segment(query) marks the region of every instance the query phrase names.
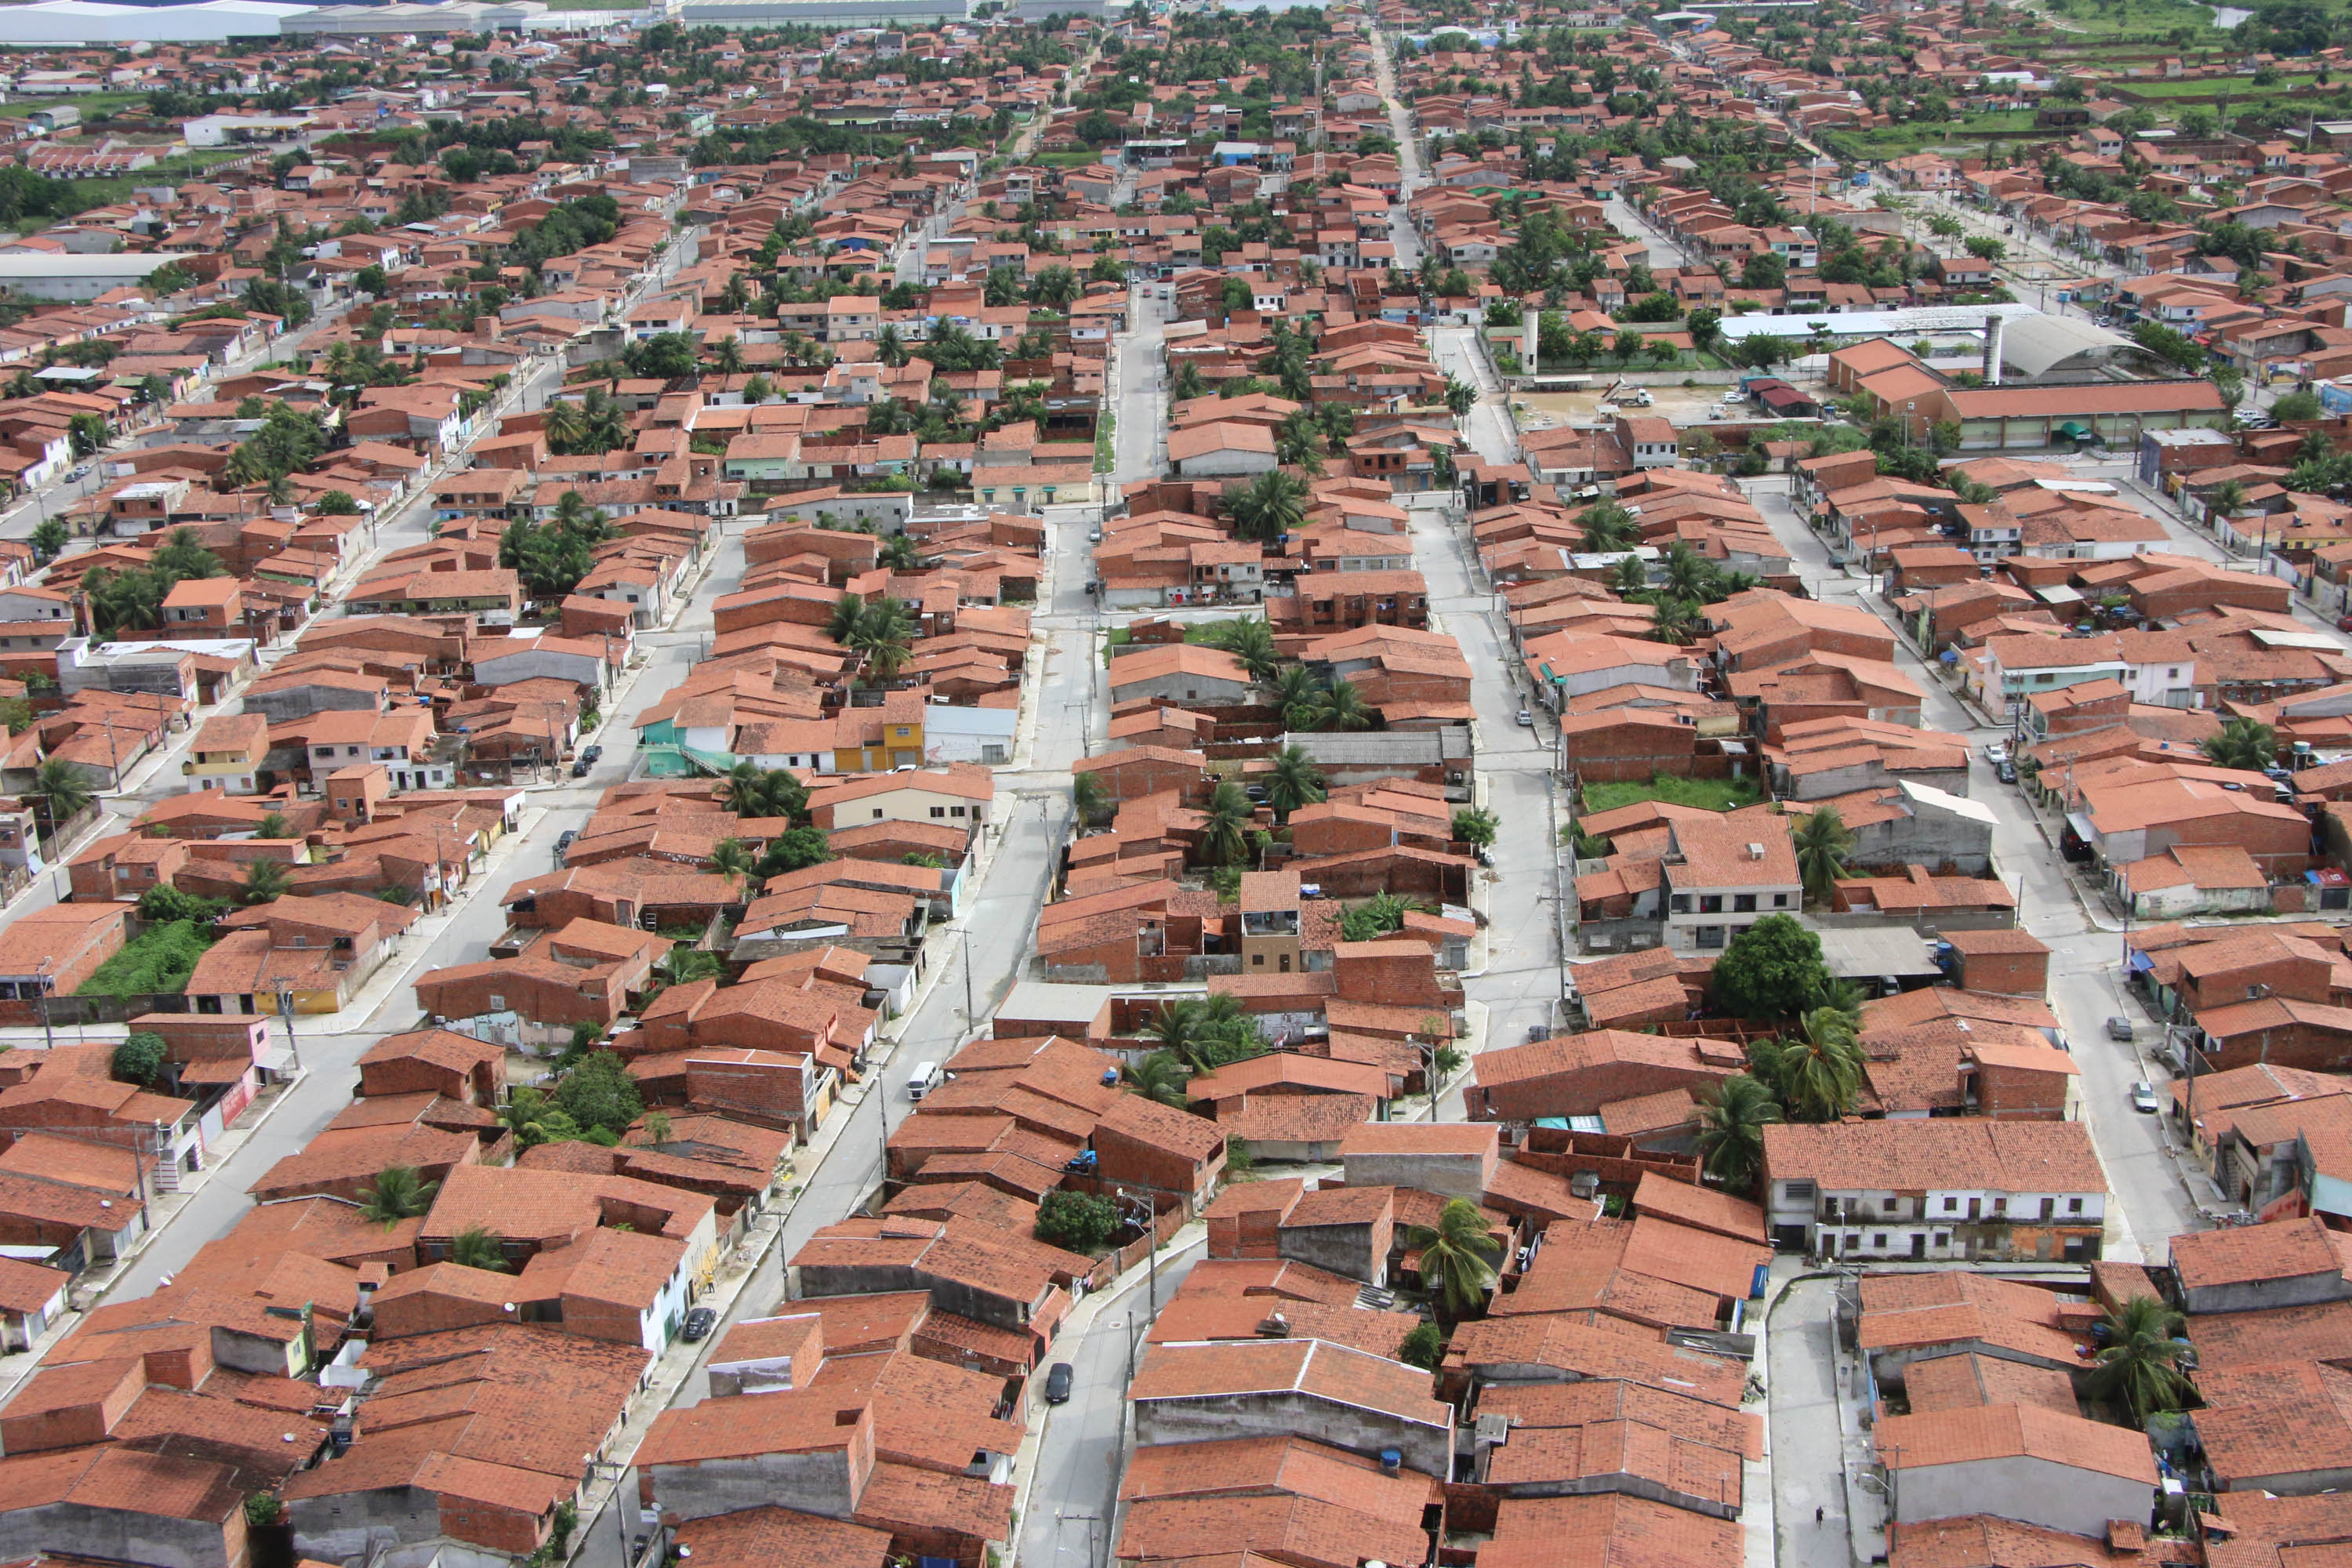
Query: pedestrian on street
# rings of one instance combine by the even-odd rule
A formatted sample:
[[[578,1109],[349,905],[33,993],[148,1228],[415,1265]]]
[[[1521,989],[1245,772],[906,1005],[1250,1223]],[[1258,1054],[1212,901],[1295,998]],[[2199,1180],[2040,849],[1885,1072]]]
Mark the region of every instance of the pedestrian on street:
[[[1817,1524],[1824,1521],[1825,1513],[1824,1507],[1817,1506],[1815,1515]]]

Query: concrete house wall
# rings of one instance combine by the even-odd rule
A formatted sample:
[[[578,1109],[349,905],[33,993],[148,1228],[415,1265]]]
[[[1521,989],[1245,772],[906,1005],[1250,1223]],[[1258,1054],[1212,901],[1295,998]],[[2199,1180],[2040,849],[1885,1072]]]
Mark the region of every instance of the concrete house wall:
[[[2082,1536],[2104,1538],[2108,1520],[2147,1521],[2152,1500],[2151,1488],[2142,1482],[2024,1456],[1902,1468],[1895,1488],[1898,1520],[1910,1522],[1985,1513]]]

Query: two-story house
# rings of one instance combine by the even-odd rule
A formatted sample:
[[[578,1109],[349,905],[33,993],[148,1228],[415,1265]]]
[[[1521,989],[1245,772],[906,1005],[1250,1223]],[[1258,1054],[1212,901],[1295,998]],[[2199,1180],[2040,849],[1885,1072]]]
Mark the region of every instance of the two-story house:
[[[2107,1179],[2082,1121],[1927,1118],[1772,1126],[1763,1135],[1768,1220],[1780,1244],[1841,1259],[1969,1262],[2043,1261],[2082,1263],[2100,1257]]]
[[[1717,952],[1758,920],[1772,914],[1794,914],[1801,906],[1802,884],[1786,817],[1758,812],[1717,818],[1672,822],[1672,842],[1663,866],[1665,892],[1665,945],[1676,952]]]

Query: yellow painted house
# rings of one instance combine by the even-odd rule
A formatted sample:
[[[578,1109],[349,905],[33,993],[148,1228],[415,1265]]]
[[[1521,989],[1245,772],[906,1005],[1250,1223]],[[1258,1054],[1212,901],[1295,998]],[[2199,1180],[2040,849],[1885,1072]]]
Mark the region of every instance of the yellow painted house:
[[[906,765],[920,765],[924,760],[924,725],[926,704],[919,690],[898,690],[887,693],[881,707],[853,707],[843,711],[836,721],[835,771],[841,773],[878,773]]]

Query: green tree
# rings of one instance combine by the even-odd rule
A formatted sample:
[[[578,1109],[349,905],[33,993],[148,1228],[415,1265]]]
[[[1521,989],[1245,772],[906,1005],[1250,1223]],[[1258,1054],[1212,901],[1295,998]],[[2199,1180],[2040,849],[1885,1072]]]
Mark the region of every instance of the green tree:
[[[1771,1089],[1790,1120],[1813,1122],[1833,1121],[1853,1110],[1862,1082],[1864,1058],[1846,1014],[1826,1005],[1806,1013],[1794,1037],[1768,1037],[1752,1043],[1748,1051],[1751,1072]]]
[[[2150,1415],[2184,1407],[2191,1393],[2189,1383],[2178,1367],[2181,1346],[2175,1338],[2184,1319],[2152,1293],[2129,1297],[2105,1317],[2105,1345],[2097,1352],[2087,1382],[2088,1391],[2095,1397],[2121,1405],[2136,1425],[2144,1425]]]
[[[1766,290],[1782,289],[1786,286],[1787,264],[1784,257],[1769,250],[1749,255],[1743,264],[1740,280],[1741,287],[1752,289]]]
[[[240,901],[248,906],[268,902],[285,895],[291,882],[285,863],[274,859],[258,858],[248,863],[239,894]]]
[[[1034,1234],[1037,1239],[1066,1250],[1091,1255],[1106,1247],[1120,1226],[1117,1205],[1109,1199],[1097,1194],[1057,1188],[1045,1194],[1039,1203]]]
[[[1757,1021],[1792,1017],[1820,1005],[1828,994],[1832,978],[1822,960],[1819,938],[1787,913],[1767,915],[1733,937],[1710,975],[1710,987],[1717,1005],[1731,1016]]]
[[[1182,1110],[1189,1107],[1184,1089],[1192,1072],[1181,1058],[1170,1052],[1162,1050],[1147,1053],[1138,1060],[1122,1066],[1119,1073],[1128,1089],[1144,1098]]]
[[[138,919],[152,923],[166,923],[182,921],[205,924],[216,919],[226,907],[221,901],[187,893],[167,883],[159,883],[142,892],[135,907]]]
[[[514,1089],[507,1103],[497,1110],[498,1119],[513,1133],[518,1149],[526,1150],[545,1143],[577,1140],[581,1130],[569,1114],[561,1109],[544,1090],[530,1086]]]
[[[1718,1081],[1701,1101],[1698,1148],[1705,1173],[1736,1193],[1751,1192],[1763,1167],[1763,1127],[1782,1121],[1782,1110],[1763,1082],[1749,1073],[1737,1073]]]
[[[1492,810],[1473,807],[1455,810],[1451,816],[1451,833],[1456,841],[1467,843],[1478,848],[1489,847],[1495,843],[1499,826],[1498,816]]]
[[[1965,249],[1973,257],[1990,262],[1999,262],[2006,257],[2006,245],[2002,240],[1988,236],[1971,236],[1965,242]]]
[[[161,1035],[139,1030],[131,1034],[116,1047],[110,1057],[110,1075],[117,1081],[150,1088],[154,1084],[165,1062],[168,1045]]]
[[[1269,623],[1260,618],[1242,618],[1222,623],[1206,640],[1240,659],[1254,680],[1262,682],[1271,679],[1280,664]]]
[[[1791,838],[1806,896],[1823,902],[1832,896],[1835,882],[1848,873],[1854,841],[1835,806],[1824,805],[1806,816],[1798,823]]]
[[[644,1106],[638,1089],[617,1055],[606,1049],[591,1054],[559,1082],[554,1096],[557,1105],[584,1131],[601,1128],[617,1136],[643,1115]]]
[[[2239,717],[2227,720],[2220,732],[2202,741],[2200,749],[2218,767],[2260,772],[2276,766],[2277,742],[2273,728],[2251,719]]]
[[[1091,772],[1079,772],[1073,774],[1072,790],[1074,813],[1082,826],[1093,825],[1107,817],[1112,808],[1112,804],[1098,776]]]
[[[395,1164],[380,1172],[373,1184],[361,1190],[361,1215],[389,1231],[403,1219],[423,1215],[428,1211],[440,1183],[422,1179],[417,1167]]]
[[[1241,861],[1247,853],[1247,832],[1254,814],[1252,805],[1241,785],[1226,780],[1215,785],[1205,810],[1198,845],[1200,856],[1206,863],[1223,865]]]
[[[2298,391],[2282,395],[2274,401],[2270,411],[2273,416],[2281,423],[2310,421],[2322,417],[2322,408],[2316,392]]]
[[[1317,701],[1315,728],[1326,731],[1362,731],[1371,728],[1374,716],[1353,682],[1339,679],[1323,689]]]
[[[272,810],[265,813],[256,825],[255,837],[260,839],[285,839],[294,836],[292,827],[288,818],[281,813]]]
[[[752,876],[753,858],[740,839],[730,837],[715,844],[709,859],[709,870],[724,879],[731,889],[740,890]]]
[[[1445,1336],[1435,1321],[1423,1321],[1407,1332],[1401,1342],[1394,1359],[1433,1373],[1442,1364],[1445,1348]]]
[[[1304,805],[1318,803],[1327,797],[1324,778],[1303,749],[1296,746],[1284,746],[1276,752],[1264,777],[1266,802],[1274,810],[1278,823],[1286,823],[1292,813]]]
[[[1264,1054],[1265,1044],[1255,1021],[1230,994],[1217,994],[1205,998],[1183,998],[1163,1004],[1144,1031],[1157,1050],[1171,1053],[1197,1073]]]
[[[1231,499],[1229,506],[1239,538],[1268,542],[1304,525],[1307,487],[1299,479],[1278,468],[1258,474],[1248,487]]]
[[[1402,928],[1404,915],[1413,907],[1401,898],[1384,890],[1357,905],[1343,910],[1341,919],[1341,939],[1350,942],[1369,941]]]
[[[1421,1252],[1419,1272],[1441,1319],[1457,1320],[1483,1307],[1487,1288],[1496,1279],[1495,1263],[1503,1249],[1480,1208],[1464,1198],[1449,1199],[1434,1226],[1414,1226],[1409,1229],[1405,1245]]]
[[[1285,724],[1297,731],[1314,728],[1318,700],[1322,689],[1311,671],[1299,665],[1288,665],[1281,668],[1268,685],[1270,703],[1281,711]]]
[[[504,1239],[499,1233],[478,1225],[461,1229],[452,1237],[448,1261],[462,1267],[495,1272],[507,1272],[510,1268],[503,1252]]]
[[[69,538],[68,527],[62,519],[49,516],[39,522],[31,534],[30,541],[37,563],[47,563],[62,552]]]

